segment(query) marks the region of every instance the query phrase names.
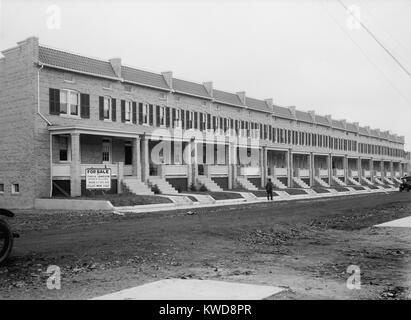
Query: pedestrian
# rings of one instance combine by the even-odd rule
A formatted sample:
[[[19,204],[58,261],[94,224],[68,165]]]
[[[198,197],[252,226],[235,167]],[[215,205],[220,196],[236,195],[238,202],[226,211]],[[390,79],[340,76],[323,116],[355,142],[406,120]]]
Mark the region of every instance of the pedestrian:
[[[267,194],[267,200],[273,200],[273,187],[274,187],[273,183],[272,183],[270,178],[269,178],[267,183],[265,187]]]

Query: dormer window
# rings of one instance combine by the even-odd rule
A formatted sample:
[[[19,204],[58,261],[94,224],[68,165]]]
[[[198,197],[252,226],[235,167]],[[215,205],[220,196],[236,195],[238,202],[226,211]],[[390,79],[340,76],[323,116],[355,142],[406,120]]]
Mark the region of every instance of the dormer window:
[[[79,116],[79,93],[75,91],[71,90],[66,90],[62,89],[64,90],[60,90],[60,114],[72,116]]]

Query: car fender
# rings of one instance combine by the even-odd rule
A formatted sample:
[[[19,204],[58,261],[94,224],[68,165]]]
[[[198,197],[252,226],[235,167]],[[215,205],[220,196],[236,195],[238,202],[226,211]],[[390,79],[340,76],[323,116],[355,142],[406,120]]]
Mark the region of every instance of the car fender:
[[[8,217],[14,217],[14,213],[6,209],[1,209],[0,207],[0,215],[2,215]]]

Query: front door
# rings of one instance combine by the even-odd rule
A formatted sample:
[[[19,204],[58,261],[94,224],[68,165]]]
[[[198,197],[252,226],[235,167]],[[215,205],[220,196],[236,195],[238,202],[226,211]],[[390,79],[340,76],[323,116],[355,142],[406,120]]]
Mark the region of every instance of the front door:
[[[103,139],[102,144],[102,163],[105,164],[110,164],[112,159],[112,143],[111,139]]]

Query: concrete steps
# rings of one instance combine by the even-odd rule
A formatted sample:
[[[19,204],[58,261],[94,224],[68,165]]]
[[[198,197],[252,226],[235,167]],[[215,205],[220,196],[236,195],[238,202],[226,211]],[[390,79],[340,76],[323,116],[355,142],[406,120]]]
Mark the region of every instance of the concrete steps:
[[[332,176],[332,181],[338,185],[344,187],[348,186],[346,184],[346,182],[345,184],[342,180],[335,176]]]
[[[156,185],[161,193],[164,194],[178,194],[178,191],[172,187],[173,186],[164,179],[160,177],[155,176],[151,176],[147,179],[150,186],[151,184],[152,188],[155,184]]]
[[[365,177],[361,177],[361,181],[363,181],[366,185],[373,186],[375,185],[369,180],[369,179]]]
[[[236,178],[238,184],[243,188],[247,190],[250,190],[255,191],[259,189],[246,178],[247,177],[238,176],[237,179]]]
[[[348,181],[352,184],[354,185],[361,186],[361,183],[360,183],[351,177],[348,177]]]
[[[301,188],[309,188],[311,187],[304,182],[304,181],[297,177],[293,177],[293,182],[296,184]]]
[[[124,188],[128,190],[131,194],[132,193],[139,195],[154,195],[154,194],[151,190],[145,183],[141,181],[136,177],[126,177],[128,178],[123,178],[123,179],[122,183]]]
[[[380,178],[375,177],[374,179],[375,183],[382,186],[383,185],[385,184],[380,180]]]
[[[394,185],[394,181],[393,183],[389,178],[385,177],[384,176],[383,181],[384,181],[390,185]]]
[[[328,183],[327,183],[320,177],[314,177],[314,181],[317,182],[320,186],[328,188],[329,187],[330,187]]]
[[[276,188],[282,189],[286,189],[288,187],[282,183],[278,178],[275,178],[271,176],[269,176],[269,177]]]
[[[205,176],[198,176],[197,178],[197,182],[206,187],[208,191],[217,192],[222,192],[223,190],[222,188],[215,183],[212,179]]]
[[[402,183],[401,180],[396,177],[394,177],[392,178],[394,182],[396,182],[400,184]]]

